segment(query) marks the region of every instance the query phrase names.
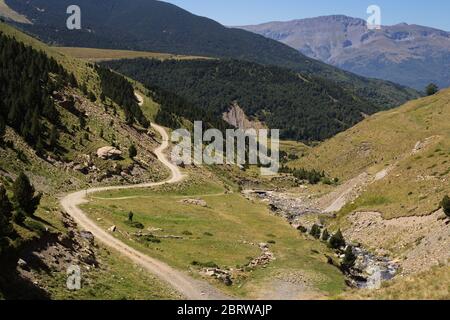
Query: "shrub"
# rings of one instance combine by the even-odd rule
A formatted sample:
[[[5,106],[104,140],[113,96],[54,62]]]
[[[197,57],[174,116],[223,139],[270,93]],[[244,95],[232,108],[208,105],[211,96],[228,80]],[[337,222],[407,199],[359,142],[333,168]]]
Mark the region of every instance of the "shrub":
[[[327,229],[325,229],[322,234],[322,238],[321,239],[326,242],[327,241],[331,238],[330,237],[329,233]]]
[[[307,231],[307,228],[301,225],[296,229],[302,233],[307,233],[308,229]]]
[[[182,234],[188,236],[192,236],[193,234],[189,231],[183,231]]]
[[[14,183],[12,187],[14,195],[14,200],[17,207],[22,210],[26,214],[32,216],[36,210],[40,202],[42,195],[40,194],[35,195],[35,189],[31,184],[29,179],[24,173],[20,173],[18,177]]]
[[[12,218],[15,223],[19,225],[23,225],[24,221],[25,221],[26,217],[24,213],[21,209],[19,209],[15,211]]]
[[[436,84],[432,83],[430,83],[426,88],[426,94],[429,96],[436,94],[439,90],[438,86]]]
[[[132,144],[129,148],[129,156],[132,160],[133,159],[137,156],[137,151],[136,147]]]
[[[131,221],[127,220],[126,222],[125,220],[125,224],[129,226],[137,229],[141,229],[141,230],[145,228],[145,227],[142,223],[138,222]]]
[[[342,230],[338,230],[338,232],[331,236],[329,243],[330,247],[334,249],[339,249],[343,247],[345,247],[346,243],[341,231]]]
[[[311,229],[310,234],[310,235],[317,239],[319,239],[321,235],[321,231],[320,227],[316,224],[315,223]]]
[[[449,196],[445,196],[442,201],[441,204],[442,209],[443,209],[445,214],[449,217],[450,217],[450,198]]]

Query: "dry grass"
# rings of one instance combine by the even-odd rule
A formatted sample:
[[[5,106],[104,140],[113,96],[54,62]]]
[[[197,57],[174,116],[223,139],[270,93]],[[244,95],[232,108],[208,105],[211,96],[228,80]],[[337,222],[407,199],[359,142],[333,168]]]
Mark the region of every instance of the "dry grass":
[[[20,23],[24,23],[31,24],[31,22],[24,16],[16,12],[9,7],[7,5],[4,1],[5,0],[0,0],[0,17],[4,17]]]
[[[90,61],[94,62],[124,59],[145,58],[149,58],[161,60],[183,60],[208,59],[204,57],[192,56],[187,56],[153,52],[137,51],[123,50],[101,49],[89,48],[67,47],[54,47],[54,49],[62,53],[73,57]]]

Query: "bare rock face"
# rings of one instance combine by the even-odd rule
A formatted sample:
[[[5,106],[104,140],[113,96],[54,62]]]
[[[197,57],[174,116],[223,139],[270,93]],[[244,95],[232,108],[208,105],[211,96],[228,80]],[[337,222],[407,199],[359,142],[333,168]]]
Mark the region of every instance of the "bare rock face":
[[[236,128],[245,130],[250,129],[264,129],[264,125],[258,121],[254,120],[250,120],[242,109],[235,101],[229,108],[227,112],[223,113],[223,120]]]
[[[122,154],[122,152],[116,148],[111,146],[106,146],[97,150],[97,156],[102,159],[105,160],[117,160],[121,158]]]

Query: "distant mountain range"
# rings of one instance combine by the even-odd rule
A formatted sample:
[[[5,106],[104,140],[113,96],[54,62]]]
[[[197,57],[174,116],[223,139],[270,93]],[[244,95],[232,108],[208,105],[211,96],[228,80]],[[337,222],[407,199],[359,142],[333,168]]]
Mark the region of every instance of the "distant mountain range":
[[[450,87],[450,33],[445,31],[417,25],[401,24],[390,26],[383,26],[381,30],[369,30],[365,20],[339,15],[335,15],[284,22],[271,22],[253,26],[245,26],[241,28],[281,42],[298,50],[309,57],[320,60],[348,71],[364,76],[388,80],[421,90],[432,81],[442,87]]]
[[[307,57],[291,47],[274,40],[240,29],[225,27],[210,19],[194,15],[174,5],[160,1],[146,0],[3,0],[10,9],[16,11],[16,15],[9,14],[10,18],[18,15],[32,23],[25,23],[16,20],[13,24],[21,29],[38,37],[48,43],[55,45],[113,49],[124,49],[163,52],[188,55],[193,55],[244,60],[266,65],[274,65],[334,81],[347,90],[383,109],[394,107],[419,96],[417,91],[389,82],[361,77]],[[74,4],[80,5],[82,13],[82,30],[70,30],[66,29],[67,7]]]

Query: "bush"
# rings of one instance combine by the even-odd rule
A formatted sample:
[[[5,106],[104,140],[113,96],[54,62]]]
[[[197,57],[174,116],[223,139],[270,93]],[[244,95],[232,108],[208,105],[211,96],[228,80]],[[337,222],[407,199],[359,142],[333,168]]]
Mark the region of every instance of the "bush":
[[[316,224],[315,223],[311,229],[310,234],[310,235],[317,239],[320,239],[321,234],[321,230],[319,226]]]
[[[441,203],[441,206],[444,211],[445,214],[449,217],[450,217],[450,198],[449,196],[445,196]]]
[[[126,222],[125,220],[125,224],[129,226],[137,229],[141,229],[141,230],[145,228],[145,227],[142,223],[138,222],[134,222],[134,221],[127,220]]]
[[[129,148],[129,156],[132,160],[133,159],[137,156],[137,150],[135,146],[133,145],[132,144]]]
[[[161,243],[161,240],[152,235],[147,235],[143,237],[143,240],[147,242],[154,243]]]
[[[29,179],[24,173],[20,173],[12,187],[14,195],[14,199],[16,206],[20,209],[26,214],[32,216],[36,210],[40,202],[42,195],[40,194],[35,195],[35,189],[31,184]]]
[[[326,242],[330,239],[330,237],[329,233],[327,229],[325,229],[322,234],[322,238],[321,239]]]
[[[331,236],[329,243],[330,247],[334,249],[339,249],[343,247],[345,247],[346,243],[341,231],[342,230],[337,230],[339,231],[335,234]]]
[[[436,94],[439,90],[438,86],[436,84],[432,83],[430,83],[426,88],[426,94],[429,96]]]
[[[184,235],[187,236],[192,236],[193,234],[189,231],[185,231],[181,233]]]
[[[23,225],[26,218],[25,214],[24,213],[21,209],[19,209],[15,211],[12,218],[15,223],[19,225]]]
[[[301,225],[296,229],[302,233],[307,233],[308,229],[307,231],[307,228]]]

